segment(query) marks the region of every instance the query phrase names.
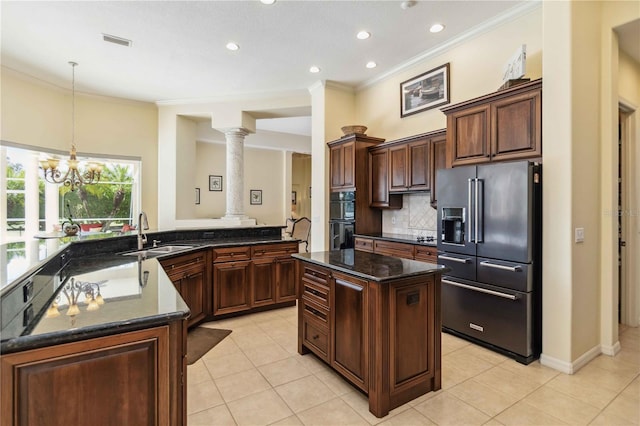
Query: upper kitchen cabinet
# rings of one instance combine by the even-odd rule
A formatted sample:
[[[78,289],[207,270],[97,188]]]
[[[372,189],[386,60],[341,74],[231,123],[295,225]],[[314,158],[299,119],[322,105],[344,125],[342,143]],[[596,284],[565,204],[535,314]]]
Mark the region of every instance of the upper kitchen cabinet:
[[[484,163],[487,162],[541,157],[541,112],[542,80],[540,79],[440,109],[447,115],[447,167]]]
[[[370,137],[363,134],[351,134],[334,141],[328,143],[330,151],[330,189],[332,192],[345,191],[355,191],[368,193],[367,170],[367,148],[384,142],[384,139]],[[364,180],[360,179],[364,176]]]
[[[430,184],[431,188],[430,193],[430,203],[433,208],[437,208],[436,175],[437,170],[446,169],[446,130],[442,130],[431,139],[430,148],[430,166],[429,168],[431,180]]]

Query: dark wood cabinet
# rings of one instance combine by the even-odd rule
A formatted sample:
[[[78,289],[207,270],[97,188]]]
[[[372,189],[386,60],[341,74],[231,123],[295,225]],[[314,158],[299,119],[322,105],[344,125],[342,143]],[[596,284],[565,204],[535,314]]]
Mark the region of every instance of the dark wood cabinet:
[[[409,259],[414,259],[414,246],[411,244],[380,240],[374,240],[373,243],[374,248],[373,252],[378,254]]]
[[[389,183],[388,192],[405,192],[408,190],[409,168],[409,159],[408,154],[409,150],[407,145],[401,144],[389,148]]]
[[[370,198],[370,206],[377,208],[394,208],[398,209],[402,207],[402,195],[390,195],[389,186],[390,179],[389,176],[389,149],[373,149],[369,151]]]
[[[354,178],[356,165],[355,162],[355,140],[343,143],[330,147],[330,177],[331,183],[330,187],[331,191],[351,191],[355,190],[356,183]]]
[[[506,160],[542,157],[541,126],[542,112],[541,114],[542,80],[537,80],[440,109],[447,115],[447,167]]]
[[[369,383],[368,364],[368,327],[369,323],[367,314],[368,306],[367,294],[368,290],[367,282],[354,277],[335,272],[333,273],[332,290],[333,300],[331,312],[332,349],[331,366],[360,388],[366,391]]]
[[[213,249],[213,315],[217,316],[245,312],[249,312],[260,309],[294,304],[297,297],[297,282],[295,274],[295,263],[291,255],[298,252],[298,244],[295,240],[275,243],[258,244],[251,246],[239,246]]]
[[[2,393],[1,416],[3,424],[64,426],[85,424],[100,425],[186,425],[186,406],[185,402],[186,374],[185,356],[186,336],[183,320],[168,325],[19,352],[2,356],[0,360]]]
[[[440,293],[440,276],[426,275],[380,282],[364,280],[360,278],[329,267],[323,267],[306,261],[298,260],[298,279],[300,284],[298,318],[298,353],[303,354],[312,352],[350,382],[368,395],[370,412],[379,417],[385,416],[389,411],[427,392],[441,388]]]
[[[433,263],[437,264],[437,248],[434,246],[428,246],[420,244],[415,244],[367,238],[356,236],[354,245],[356,250],[364,251],[384,255]]]
[[[426,191],[431,189],[431,184],[430,167],[432,163],[430,160],[431,156],[430,144],[433,142],[429,139],[425,138],[408,144],[409,169],[408,178],[408,189],[411,191]]]
[[[431,140],[430,147],[430,165],[429,170],[431,177],[430,186],[430,203],[433,208],[437,208],[437,171],[446,168],[446,163],[447,159],[446,154],[446,131],[442,131],[439,135],[435,135]]]
[[[214,305],[213,312],[214,315],[219,315],[238,312],[248,310],[251,306],[251,291],[250,287],[251,261],[232,261],[228,262],[214,263],[213,268]]]
[[[207,251],[198,252],[159,261],[190,310],[190,315],[188,319],[188,326],[191,327],[204,320],[210,311],[211,289],[207,264]]]

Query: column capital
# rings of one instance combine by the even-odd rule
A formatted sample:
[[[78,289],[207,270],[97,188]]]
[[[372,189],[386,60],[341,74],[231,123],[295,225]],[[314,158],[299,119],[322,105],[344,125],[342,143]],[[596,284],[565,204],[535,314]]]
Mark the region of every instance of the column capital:
[[[233,127],[229,128],[219,128],[215,129],[225,134],[225,136],[232,136],[230,137],[236,136],[245,137],[253,132],[246,128],[242,127]]]

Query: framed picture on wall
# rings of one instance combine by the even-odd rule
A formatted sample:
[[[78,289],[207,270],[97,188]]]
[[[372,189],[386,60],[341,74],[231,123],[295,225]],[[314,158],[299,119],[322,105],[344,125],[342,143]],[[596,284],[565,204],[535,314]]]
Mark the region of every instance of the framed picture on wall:
[[[253,205],[261,205],[262,203],[262,190],[250,190],[250,204]]]
[[[209,191],[222,191],[222,176],[214,175],[209,175]]]
[[[200,188],[195,188],[195,204],[198,205],[200,204]]]
[[[450,103],[450,91],[449,62],[439,67],[433,69],[404,82],[400,83],[401,109],[401,117],[405,117],[420,112]]]

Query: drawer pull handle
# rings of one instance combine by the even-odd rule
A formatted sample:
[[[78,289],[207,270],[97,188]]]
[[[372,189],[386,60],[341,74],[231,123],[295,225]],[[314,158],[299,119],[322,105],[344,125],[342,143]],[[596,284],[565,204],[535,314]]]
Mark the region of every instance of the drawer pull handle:
[[[523,269],[519,266],[512,266],[514,267],[501,265],[489,262],[490,261],[482,261],[479,265],[497,269],[504,270],[512,272],[519,272]]]
[[[471,260],[467,258],[466,259],[462,259],[448,256],[444,255],[439,255],[438,258],[440,259],[452,261],[454,262],[467,264],[471,263]]]
[[[450,280],[442,279],[442,283],[443,283],[459,287],[478,292],[484,293],[495,296],[515,301],[519,298],[514,295],[504,293],[477,287],[451,281]]]
[[[319,335],[317,334],[313,336],[312,339],[315,340],[319,338]]]

